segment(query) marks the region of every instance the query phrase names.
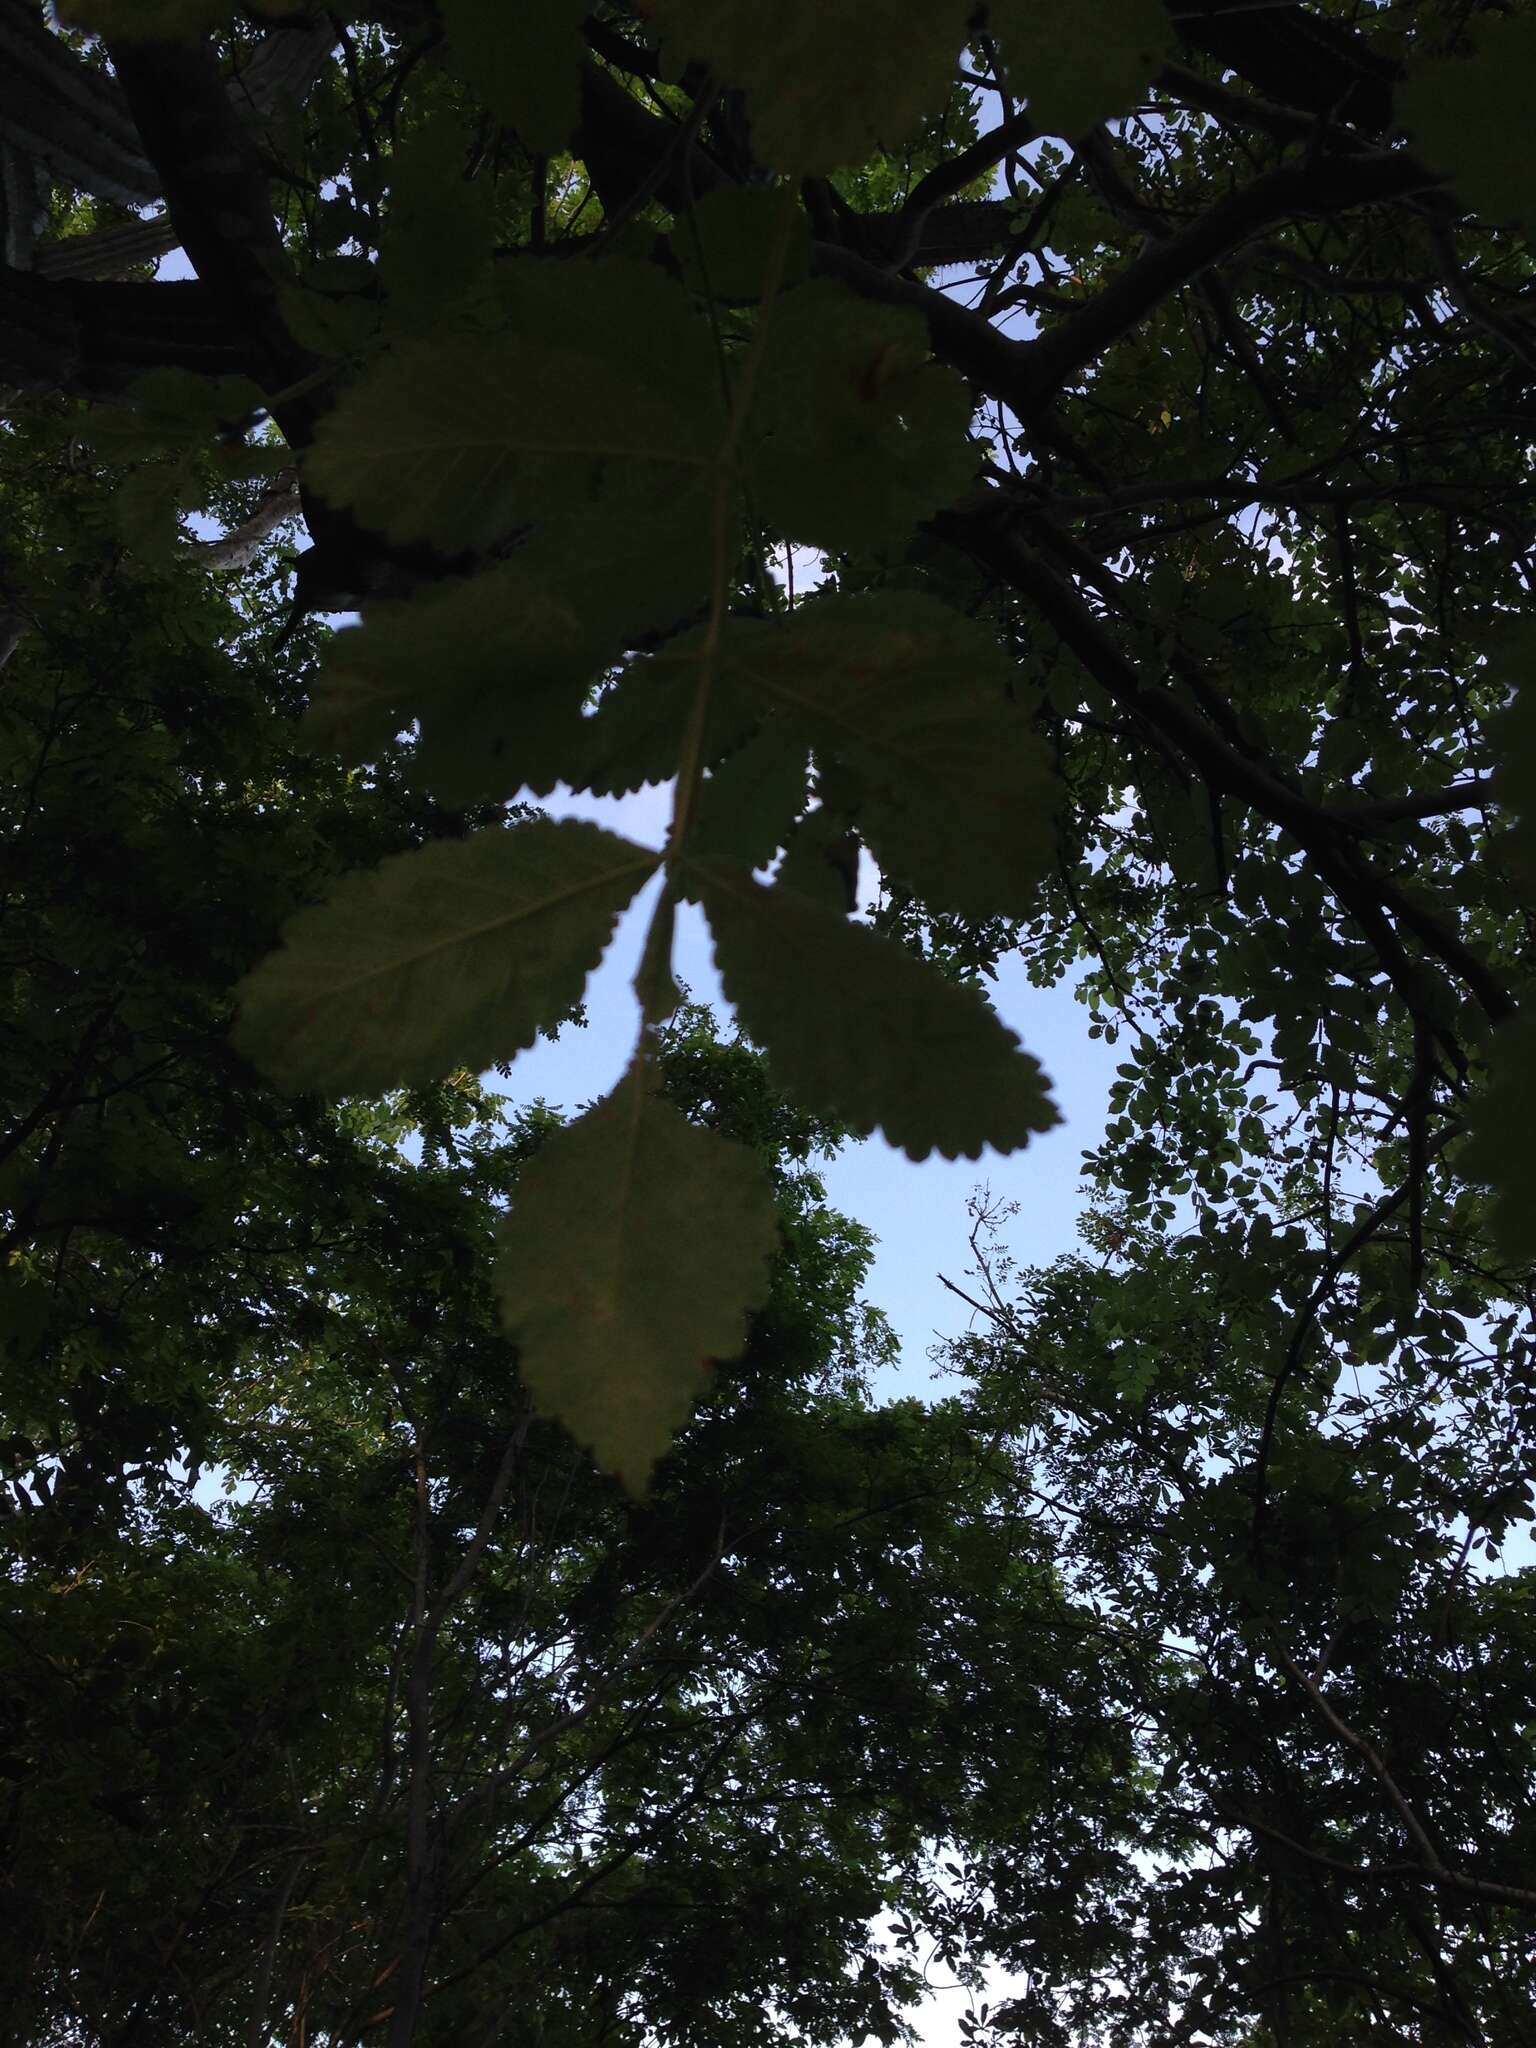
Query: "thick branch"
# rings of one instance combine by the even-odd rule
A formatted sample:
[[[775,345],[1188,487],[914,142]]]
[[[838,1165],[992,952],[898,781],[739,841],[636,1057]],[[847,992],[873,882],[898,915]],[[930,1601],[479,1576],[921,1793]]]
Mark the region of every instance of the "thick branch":
[[[1332,807],[1332,816],[1350,829],[1363,834],[1402,823],[1451,815],[1470,809],[1480,808],[1493,799],[1492,778],[1473,777],[1440,790],[1408,794],[1393,798],[1366,798]]]
[[[288,469],[272,480],[251,516],[240,525],[218,539],[194,544],[196,555],[201,566],[223,570],[238,570],[249,566],[273,531],[286,520],[300,516],[302,510],[296,470]]]
[[[1293,217],[1323,217],[1432,188],[1441,181],[1405,154],[1363,154],[1342,158],[1305,159],[1263,174],[1212,206],[1181,231],[1151,246],[1072,316],[1033,341],[1012,344],[1022,364],[1013,392],[992,392],[1024,418],[1067,385],[1160,304],[1269,229]]]
[[[1022,422],[1031,420],[1115,343],[1134,330],[1162,301],[1198,281],[1212,266],[1233,255],[1256,236],[1290,218],[1323,216],[1433,188],[1440,180],[1404,154],[1365,154],[1298,162],[1264,174],[1209,208],[1185,229],[1156,242],[1072,314],[1034,339],[1017,341],[1002,335],[985,316],[959,305],[943,293],[892,275],[851,251],[822,242],[816,245],[815,266],[871,299],[920,311],[927,318],[935,352],[985,394],[1006,404]]]
[[[25,389],[67,389],[94,395],[117,393],[148,368],[171,365],[209,376],[252,374],[255,367],[246,340],[205,286],[198,282],[130,283],[51,280],[0,264],[0,384]]]
[[[1182,39],[1249,83],[1272,102],[1306,111],[1332,124],[1348,122],[1373,135],[1387,132],[1393,120],[1392,89],[1401,67],[1383,56],[1370,40],[1351,27],[1298,5],[1277,5],[1257,10],[1247,5],[1223,5],[1221,0],[1172,0],[1168,10],[1177,23]]]
[[[1362,1758],[1387,1795],[1413,1845],[1423,1858],[1424,1873],[1436,1882],[1478,1897],[1531,1909],[1536,1908],[1536,1891],[1475,1879],[1447,1867],[1429,1835],[1375,1747],[1348,1724],[1331,1705],[1319,1687],[1291,1658],[1280,1656],[1277,1661],[1308,1696],[1326,1723],[1342,1742]]]
[[[119,80],[89,66],[45,24],[37,0],[0,0],[0,137],[28,159],[46,167],[63,184],[121,204],[136,205],[162,197],[162,183]],[[301,103],[320,75],[333,47],[333,35],[324,20],[274,28],[226,89],[241,118],[260,123],[282,106]]]
[[[196,273],[235,327],[249,335],[253,355],[262,368],[261,382],[276,390],[297,382],[315,365],[293,342],[278,311],[277,286],[285,268],[283,247],[270,202],[266,175],[252,140],[236,116],[209,48],[147,43],[113,43],[111,54],[139,132],[164,187],[171,221]],[[307,413],[295,424],[308,425]]]

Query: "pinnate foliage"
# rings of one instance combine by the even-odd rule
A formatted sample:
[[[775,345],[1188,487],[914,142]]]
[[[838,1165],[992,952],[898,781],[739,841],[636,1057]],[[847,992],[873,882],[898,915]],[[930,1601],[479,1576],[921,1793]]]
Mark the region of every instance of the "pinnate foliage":
[[[546,153],[558,151],[569,139],[578,119],[580,74],[584,46],[580,32],[582,0],[537,0],[537,4],[507,7],[498,0],[444,0],[443,21],[454,64],[477,89],[489,107],[522,137],[530,149]]]
[[[873,149],[898,145],[909,138],[921,118],[944,100],[955,54],[964,40],[967,12],[964,0],[905,0],[895,8],[878,0],[852,0],[832,13],[812,0],[789,0],[778,8],[712,4],[712,0],[658,0],[656,16],[670,47],[681,57],[702,60],[726,84],[744,91],[756,152],[771,169],[792,174],[825,173],[866,158]]]
[[[335,406],[305,467],[311,488],[395,545],[424,545],[471,568],[466,581],[405,606],[384,606],[338,638],[310,711],[310,737],[362,759],[410,722],[418,726],[417,774],[448,802],[570,783],[602,794],[673,782],[667,871],[638,986],[644,1021],[665,1012],[673,892],[697,892],[713,924],[728,992],[793,1097],[921,1156],[1016,1148],[1056,1119],[1039,1072],[980,996],[790,888],[764,892],[731,858],[766,864],[826,791],[887,867],[949,909],[1019,914],[1052,850],[1050,779],[993,634],[933,599],[910,594],[826,595],[791,615],[763,608],[763,532],[838,549],[899,543],[973,477],[965,384],[931,361],[921,321],[825,280],[797,282],[805,216],[788,186],[746,206],[706,209],[691,268],[677,279],[622,255],[551,267],[517,263],[443,336],[401,346]],[[243,987],[238,1043],[283,1085],[350,1094],[508,1059],[571,1009],[621,910],[657,859],[590,827],[519,825],[388,864],[295,921],[282,950]],[[704,1148],[696,1203],[659,1201],[668,1125],[650,1121],[643,1042],[628,1081],[561,1144],[539,1200],[519,1194],[501,1289],[509,1328],[524,1332],[533,1394],[638,1487],[698,1385],[677,1361],[723,1347],[752,1298],[743,1281],[759,1257],[750,1204],[730,1193],[742,1166]],[[578,1315],[572,1230],[581,1175],[603,1183],[622,1135],[613,1207],[595,1212],[591,1314]],[[702,1241],[718,1278],[703,1335],[686,1320]],[[646,1286],[652,1334],[628,1351],[620,1333]],[[713,298],[713,272],[758,298],[737,315]]]
[[[907,309],[873,305],[831,280],[813,280],[777,302],[767,333],[754,407],[746,426],[748,484],[754,504],[773,529],[794,540],[827,549],[880,547],[903,542],[920,520],[960,495],[975,476],[975,454],[966,437],[972,402],[962,378],[932,359],[923,321]]]
[[[684,298],[648,267],[613,260],[521,273],[508,281],[503,324],[485,337],[440,340],[398,353],[348,396],[327,421],[308,469],[317,490],[396,542],[427,541],[447,555],[492,547],[532,521],[579,517],[583,528],[595,524],[594,498],[618,521],[629,521],[695,479],[719,442],[718,381],[706,326],[692,314]]]
[[[926,902],[977,916],[1025,912],[1054,845],[1052,781],[1048,764],[1022,710],[1007,698],[1013,671],[994,634],[926,595],[891,592],[813,599],[780,626],[743,621],[721,651],[721,671],[744,692],[770,704],[846,771],[857,791],[859,829],[887,873],[914,883]]]

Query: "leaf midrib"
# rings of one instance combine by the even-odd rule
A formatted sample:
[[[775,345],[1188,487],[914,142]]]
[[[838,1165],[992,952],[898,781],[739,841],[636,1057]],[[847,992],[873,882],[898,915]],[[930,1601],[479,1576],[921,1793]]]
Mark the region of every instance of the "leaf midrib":
[[[488,919],[481,924],[461,929],[341,982],[333,983],[325,1000],[350,993],[389,974],[400,972],[437,954],[470,943],[491,932],[550,910],[611,884],[631,871],[642,875],[655,869],[660,856],[647,852],[642,856],[554,893],[521,910]]]

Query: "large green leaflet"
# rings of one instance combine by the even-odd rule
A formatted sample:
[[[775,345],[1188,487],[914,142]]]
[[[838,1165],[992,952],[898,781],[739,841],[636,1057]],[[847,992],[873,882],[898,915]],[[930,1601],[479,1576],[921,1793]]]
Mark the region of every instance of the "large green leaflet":
[[[1493,1189],[1492,1234],[1502,1254],[1512,1262],[1522,1264],[1536,1257],[1536,1150],[1531,1137],[1536,1128],[1536,1014],[1526,1013],[1497,1031],[1490,1046],[1488,1084],[1468,1119],[1471,1136],[1457,1162],[1466,1177],[1489,1184]]]
[[[509,792],[525,785],[544,793],[564,774],[581,738],[581,699],[604,654],[587,613],[516,559],[410,604],[387,603],[370,609],[362,626],[344,629],[330,641],[304,728],[312,746],[333,748],[355,761],[371,758],[414,719],[423,725],[423,777],[447,797],[458,793],[461,778],[451,771],[472,740],[464,778],[483,787],[495,778]]]
[[[515,131],[527,150],[548,155],[562,150],[576,128],[579,111],[579,81],[585,46],[581,33],[584,0],[443,0],[441,12],[454,66],[480,92],[489,107]]]
[[[1501,20],[1480,15],[1473,54],[1425,64],[1414,72],[1396,96],[1397,111],[1417,151],[1432,168],[1445,172],[1470,205],[1493,220],[1515,219],[1529,226],[1536,217],[1536,177],[1531,140],[1533,79],[1536,75],[1536,17],[1525,15]]]
[[[433,341],[402,349],[343,399],[325,422],[305,469],[314,488],[396,543],[426,542],[447,554],[489,549],[528,524],[571,520],[570,545],[579,552],[587,530],[604,519],[625,528],[698,486],[723,437],[718,378],[707,327],[690,312],[688,296],[649,266],[611,258],[601,263],[519,264],[502,283],[504,324],[494,335]]]
[[[656,0],[655,17],[677,54],[706,62],[723,83],[744,90],[756,153],[775,170],[801,175],[829,172],[867,157],[873,146],[895,146],[909,138],[924,116],[942,107],[955,74],[970,11],[968,0],[843,0],[833,7],[818,0],[784,0],[767,7],[759,0]]]
[[[1043,132],[1076,139],[1112,117],[1128,113],[1143,96],[1172,41],[1170,20],[1159,0],[1071,0],[1071,4],[1048,4],[1048,0],[989,0],[988,21],[999,41],[1005,77],[1011,90],[1024,98]]]
[[[391,319],[408,333],[429,330],[484,273],[491,260],[495,237],[488,180],[468,180],[464,171],[473,154],[473,137],[458,120],[439,116],[399,142],[392,156],[388,215],[379,258],[379,278],[388,297]]]
[[[807,793],[807,750],[805,741],[773,715],[744,744],[713,768],[700,790],[689,841],[696,853],[744,864],[752,868],[764,867],[791,835]]]
[[[1053,782],[1047,760],[1021,711],[1005,695],[1015,669],[991,631],[929,597],[892,591],[812,600],[781,625],[738,621],[724,643],[723,673],[766,699],[855,771],[865,794],[858,813],[859,830],[890,875],[911,883],[933,903],[972,915],[1023,914],[1053,847]]]
[[[977,1157],[986,1146],[1013,1151],[1060,1121],[1039,1068],[974,988],[956,984],[886,939],[848,922],[796,891],[763,886],[742,868],[697,858],[684,866],[684,887],[707,912],[723,986],[745,1029],[767,1052],[772,1070],[787,1092],[811,1108],[837,1116],[862,1135],[877,1129],[916,1160],[937,1150],[947,1157]],[[819,990],[815,1006],[802,999],[807,982]]]
[[[285,944],[239,986],[236,1044],[282,1088],[332,1094],[380,1092],[394,1085],[434,1080],[463,1065],[479,1070],[508,1060],[569,1014],[607,943],[617,918],[658,862],[656,854],[584,822],[539,820],[404,854],[344,881],[326,902],[299,913],[285,929]]]
[[[1520,1015],[1494,1032],[1487,1052],[1488,1078],[1468,1117],[1470,1139],[1458,1158],[1462,1173],[1492,1188],[1492,1233],[1500,1251],[1513,1263],[1536,1258],[1536,1151],[1530,1136],[1536,1125],[1536,1004],[1528,993]],[[1536,625],[1522,621],[1489,654],[1489,672],[1514,692],[1493,728],[1500,745],[1495,795],[1507,821],[1500,848],[1504,865],[1526,902],[1536,902]]]
[[[754,708],[720,666],[710,634],[702,628],[677,636],[655,655],[635,663],[609,688],[584,726],[570,780],[601,795],[616,795],[672,779],[678,773],[689,710],[700,687],[705,662],[714,667],[705,735],[705,760],[740,742],[754,723]]]
[[[785,295],[773,308],[754,411],[746,442],[754,504],[772,528],[798,541],[828,548],[879,547],[905,540],[919,521],[960,496],[974,479],[977,455],[966,437],[973,404],[962,378],[932,361],[925,322],[907,310],[871,304],[832,280],[822,278]]]
[[[711,300],[755,304],[762,298],[772,273],[781,289],[799,284],[811,267],[811,223],[802,209],[795,213],[786,242],[783,233],[783,198],[776,188],[765,186],[723,186],[699,199],[677,225],[672,237],[673,250],[688,288]]]
[[[520,1372],[541,1412],[558,1417],[634,1493],[643,1494],[650,1473],[705,1388],[712,1360],[736,1356],[745,1341],[745,1314],[765,1298],[776,1231],[771,1187],[761,1163],[747,1147],[695,1126],[653,1093],[647,1062],[638,1059],[616,1090],[538,1152],[519,1180],[511,1213],[501,1229],[497,1283],[507,1327],[520,1346]]]

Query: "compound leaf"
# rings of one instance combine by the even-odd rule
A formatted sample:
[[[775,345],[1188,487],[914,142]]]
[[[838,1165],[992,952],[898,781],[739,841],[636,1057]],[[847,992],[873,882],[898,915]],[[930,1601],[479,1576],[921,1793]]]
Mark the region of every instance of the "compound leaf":
[[[790,836],[807,794],[807,745],[781,719],[771,716],[759,730],[713,768],[700,789],[690,842],[697,852],[754,868],[764,867]]]
[[[379,273],[395,321],[409,332],[428,330],[475,283],[491,261],[495,238],[488,184],[465,177],[473,139],[458,119],[440,115],[401,141],[392,157],[388,216],[379,259]]]
[[[975,989],[952,982],[889,941],[835,915],[796,890],[765,887],[740,868],[696,858],[684,865],[684,886],[706,911],[724,989],[746,1031],[762,1045],[784,1089],[808,1107],[835,1116],[863,1135],[879,1127],[890,1142],[920,1160],[936,1149],[947,1157],[977,1157],[986,1145],[1010,1152],[1059,1121],[1039,1068]]]
[[[782,192],[772,187],[730,185],[704,195],[678,223],[670,239],[685,280],[692,289],[709,299],[756,303],[767,288],[772,268],[771,257],[780,240],[783,206]],[[780,289],[800,282],[809,270],[811,245],[810,222],[803,210],[796,213],[788,244],[776,269]]]
[[[760,1162],[746,1146],[695,1126],[651,1091],[645,1063],[637,1061],[615,1091],[538,1151],[519,1180],[510,1214],[501,1228],[497,1285],[507,1326],[520,1348],[520,1372],[540,1412],[560,1419],[632,1493],[643,1494],[650,1473],[704,1389],[710,1361],[742,1350],[747,1311],[765,1299],[776,1232],[771,1188]]]
[[[799,894],[840,917],[850,916],[859,909],[860,844],[843,811],[828,808],[824,801],[800,818],[791,830],[775,878],[777,888]]]
[[[743,627],[726,641],[730,676],[798,720],[821,747],[835,751],[861,785],[858,829],[889,875],[903,879],[935,906],[979,917],[1027,911],[1035,879],[1051,857],[1053,792],[1049,762],[1022,713],[1005,695],[1014,667],[991,631],[930,597],[893,591],[822,598],[803,604],[787,622]]]
[[[699,628],[676,637],[653,657],[631,664],[603,696],[582,730],[581,756],[569,779],[577,786],[604,795],[621,795],[643,786],[672,780],[679,769],[687,724],[700,684],[702,662],[715,664],[705,736],[706,762],[738,743],[752,727],[757,714],[728,677],[723,649],[734,644],[742,624],[728,621],[718,636]]]
[[[236,1045],[282,1088],[331,1094],[380,1092],[394,1085],[433,1080],[460,1066],[482,1069],[508,1060],[573,1009],[625,906],[657,864],[655,854],[585,822],[539,820],[409,852],[343,881],[328,901],[300,912],[285,928],[284,944],[240,984]]]

